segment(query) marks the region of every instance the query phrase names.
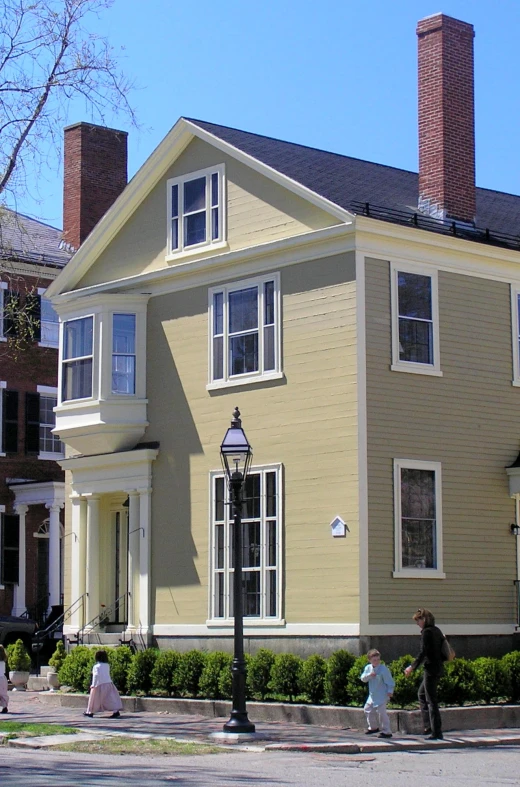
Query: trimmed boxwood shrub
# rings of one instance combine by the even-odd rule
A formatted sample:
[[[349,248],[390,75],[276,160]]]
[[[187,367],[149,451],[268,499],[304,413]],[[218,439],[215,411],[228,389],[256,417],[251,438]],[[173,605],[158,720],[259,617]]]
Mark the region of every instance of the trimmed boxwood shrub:
[[[168,696],[175,696],[178,692],[178,688],[176,678],[176,672],[181,654],[174,650],[168,650],[159,652],[151,673],[151,680],[153,689]]]
[[[303,662],[301,672],[301,686],[303,693],[306,693],[311,703],[318,704],[324,702],[325,692],[325,679],[327,671],[327,664],[325,659],[319,654],[314,654],[309,657]]]
[[[134,694],[141,693],[146,695],[150,693],[152,686],[152,682],[151,675],[159,654],[158,649],[153,648],[149,648],[144,650],[136,652],[133,656],[127,674],[127,686],[129,694]]]
[[[247,686],[252,697],[258,700],[264,700],[269,692],[269,684],[271,676],[271,672],[275,659],[275,654],[268,649],[262,648],[248,660],[247,675]]]
[[[444,673],[441,678],[439,684],[439,698],[440,702],[450,705],[457,705],[461,706],[466,702],[471,702],[478,699],[478,692],[477,679],[472,662],[462,658],[456,658],[454,661],[445,663],[444,668]]]
[[[91,682],[91,678],[92,668],[95,662],[95,650],[86,646],[79,645],[72,650],[67,656],[62,665],[58,673],[60,683],[71,687],[76,691],[85,692],[89,689]]]
[[[291,701],[299,694],[301,690],[300,685],[301,681],[302,659],[294,654],[283,653],[275,656],[274,663],[271,670],[270,688],[274,693],[289,697]]]
[[[120,693],[127,694],[127,675],[132,659],[132,651],[128,645],[123,645],[113,648],[106,648],[108,656],[112,681]]]
[[[491,657],[482,657],[475,659],[472,663],[476,678],[478,695],[484,702],[489,703],[496,702],[510,697],[511,691],[511,683],[510,678],[503,666],[502,660]]]
[[[198,686],[199,693],[202,697],[212,699],[222,699],[225,695],[223,694],[220,681],[222,673],[225,672],[231,679],[231,666],[233,658],[230,654],[218,651],[214,651],[207,654],[202,672],[200,678]],[[222,686],[227,685],[223,681]]]
[[[342,649],[331,654],[327,661],[324,685],[325,691],[325,699],[328,704],[337,705],[348,705],[347,676],[355,661],[354,655],[347,651]]]
[[[368,663],[367,655],[363,655],[356,658],[347,675],[346,687],[347,691],[347,701],[349,705],[359,706],[365,704],[368,694],[367,685],[361,682],[360,677],[365,667]]]
[[[395,682],[395,686],[393,695],[390,701],[393,705],[403,708],[407,706],[416,704],[418,700],[418,689],[423,677],[423,672],[422,668],[415,670],[408,676],[404,675],[404,670],[414,661],[414,657],[410,655],[405,655],[390,663],[389,668]]]
[[[503,656],[501,660],[502,666],[507,674],[509,675],[510,683],[510,690],[509,699],[513,702],[518,703],[520,700],[520,651],[513,651]]]
[[[54,671],[58,673],[65,660],[67,656],[65,649],[63,640],[57,640],[55,651],[49,659],[48,664],[49,666],[54,668]]]
[[[199,693],[199,681],[205,664],[206,654],[196,649],[180,654],[178,664],[174,674],[174,679],[179,691],[180,695],[184,697],[197,697]]]

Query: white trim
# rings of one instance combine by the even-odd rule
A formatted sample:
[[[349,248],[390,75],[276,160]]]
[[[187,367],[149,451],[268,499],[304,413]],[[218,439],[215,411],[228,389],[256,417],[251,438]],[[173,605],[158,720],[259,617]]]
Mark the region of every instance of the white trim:
[[[274,272],[262,276],[234,281],[208,290],[208,379],[207,390],[266,381],[282,377],[281,308],[280,273]],[[256,288],[258,297],[258,323],[257,327],[258,339],[258,370],[253,372],[235,376],[229,376],[229,341],[228,320],[229,298],[231,293],[250,288]],[[273,281],[274,332],[274,369],[263,371],[264,361],[264,285]],[[222,319],[223,323],[222,341],[223,373],[223,378],[213,379],[214,317],[214,296],[222,293],[223,309]]]
[[[45,299],[53,309],[55,311],[49,298],[46,298],[45,297],[46,288],[38,288],[37,293],[40,297],[40,337],[42,336],[43,330],[43,300]],[[59,349],[59,319],[56,323],[57,331],[57,338],[56,342],[46,342],[41,340],[37,343],[39,347],[45,347],[55,349]]]
[[[366,356],[366,323],[365,256],[356,250],[355,258],[356,262],[356,294],[357,316],[357,393],[358,415],[358,479],[359,553],[359,584],[360,624],[362,628],[369,624],[369,554],[368,546],[369,542],[368,499],[368,426],[366,393],[367,381]]]
[[[168,179],[166,183],[167,191],[167,246],[166,259],[173,262],[177,257],[186,253],[197,253],[226,243],[227,233],[226,221],[227,207],[227,199],[225,183],[225,164],[221,164],[206,168]],[[205,228],[206,240],[201,243],[186,246],[184,242],[184,220],[185,216],[183,187],[185,183],[201,178],[205,178]],[[217,207],[218,213],[218,236],[213,242],[211,238],[212,222],[212,174],[218,175],[218,189],[219,199]],[[172,249],[172,190],[173,186],[177,186],[177,201],[178,207],[177,224],[178,245],[177,250]]]
[[[520,285],[511,284],[511,318],[512,340],[513,377],[512,382],[512,386],[520,386],[520,305],[519,301],[520,297]]]
[[[499,635],[509,635],[515,633],[516,630],[514,624],[503,623],[499,624],[467,624],[453,623],[445,624],[439,620],[435,622],[446,636],[476,636]],[[416,624],[372,624],[362,631],[362,636],[406,636],[417,635],[417,650],[419,650],[419,638],[420,634]]]
[[[334,624],[312,623],[285,623],[281,621],[279,625],[267,626],[250,625],[249,619],[244,618],[244,636],[249,637],[286,636],[318,636],[327,637],[336,636],[340,637],[349,636],[354,637],[360,634],[359,623],[338,623]],[[212,637],[223,636],[232,636],[234,628],[227,625],[220,627],[208,624],[157,624],[153,626],[153,634],[157,636],[187,636],[191,637],[204,636]],[[75,629],[71,627],[71,633],[75,633]]]
[[[37,393],[39,393],[43,395],[56,395],[56,397],[58,393],[58,389],[57,387],[42,385],[37,385]]]
[[[438,376],[443,376],[440,367],[440,348],[438,294],[438,275],[436,269],[417,264],[400,264],[392,260],[390,264],[391,286],[391,317],[392,339],[392,358],[391,371],[397,371],[410,372],[420,374],[432,374]],[[426,364],[401,360],[399,348],[399,315],[398,288],[398,277],[400,272],[414,274],[428,277],[431,281],[432,330],[433,352],[433,364]]]
[[[3,397],[2,390],[7,388],[7,381],[0,381],[0,457],[5,457],[6,453],[1,450],[3,442]]]
[[[394,459],[393,465],[394,469],[393,475],[394,491],[394,542],[395,548],[393,577],[400,578],[444,579],[443,567],[442,520],[442,478],[441,463],[410,459]],[[415,568],[408,569],[402,566],[402,535],[401,512],[401,469],[413,469],[434,471],[435,477],[436,551],[436,569],[421,569]]]

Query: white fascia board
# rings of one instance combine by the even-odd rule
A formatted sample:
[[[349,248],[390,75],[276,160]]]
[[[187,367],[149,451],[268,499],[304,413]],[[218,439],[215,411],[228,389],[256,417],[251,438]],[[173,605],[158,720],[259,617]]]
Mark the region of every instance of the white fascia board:
[[[130,290],[146,287],[148,294],[153,296],[186,289],[203,284],[208,284],[237,277],[237,266],[241,264],[240,277],[273,269],[354,250],[355,244],[354,230],[355,224],[351,223],[311,231],[298,235],[200,259],[190,260],[154,271],[108,282],[101,283],[61,294],[53,301],[57,310],[61,315],[63,308],[59,305],[68,301],[76,301],[80,298],[124,288]]]
[[[47,291],[47,297],[51,298],[73,287],[88,270],[90,266],[108,245],[141,203],[187,146],[193,137],[196,136],[294,193],[343,222],[352,222],[354,215],[330,201],[236,148],[192,123],[181,118],[174,126],[126,186],[122,193],[102,218],[61,273],[57,280],[50,285]]]
[[[514,623],[490,624],[461,624],[455,623],[447,624],[437,621],[437,624],[444,634],[448,636],[476,636],[509,635],[517,633],[517,629]],[[360,632],[360,636],[417,636],[417,648],[419,651],[420,635],[416,624],[380,624],[371,624],[363,627]]]
[[[433,265],[440,270],[511,283],[520,283],[520,252],[470,240],[448,236],[422,229],[404,226],[366,217],[357,216],[355,220],[356,234],[356,249],[362,252],[365,256],[398,262]]]
[[[342,221],[351,222],[354,218],[354,214],[339,206],[335,203],[319,195],[315,192],[255,158],[189,121],[184,121],[194,135],[244,164],[248,167],[265,176],[319,208]]]
[[[71,457],[60,461],[58,463],[62,469],[67,471],[99,469],[107,467],[128,467],[135,464],[152,462],[157,456],[160,449],[144,448],[113,453]]]

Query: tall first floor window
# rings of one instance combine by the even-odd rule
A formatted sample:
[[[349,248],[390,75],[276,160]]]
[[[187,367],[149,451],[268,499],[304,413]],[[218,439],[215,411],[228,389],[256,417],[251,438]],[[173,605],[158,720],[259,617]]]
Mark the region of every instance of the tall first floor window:
[[[275,373],[280,370],[280,353],[279,280],[278,275],[272,275],[258,279],[246,281],[211,290],[210,295],[210,323],[211,337],[210,382],[226,382],[263,376]]]
[[[19,580],[19,515],[1,514],[0,531],[0,580],[1,584],[16,584]]]
[[[74,319],[65,322],[63,329],[62,385],[62,401],[85,398],[90,398],[92,394],[93,352],[93,316]]]
[[[243,579],[242,588],[244,617],[258,619],[279,619],[281,614],[281,471],[279,466],[251,470],[246,479],[243,492],[242,527],[242,551]],[[233,524],[226,479],[220,474],[211,477],[212,511],[212,569],[211,618],[226,620],[233,619],[233,580],[234,572],[233,549]]]
[[[396,543],[395,572],[398,576],[428,576],[442,572],[442,534],[441,521],[442,517],[441,496],[441,464],[407,460],[394,460],[394,483]]]

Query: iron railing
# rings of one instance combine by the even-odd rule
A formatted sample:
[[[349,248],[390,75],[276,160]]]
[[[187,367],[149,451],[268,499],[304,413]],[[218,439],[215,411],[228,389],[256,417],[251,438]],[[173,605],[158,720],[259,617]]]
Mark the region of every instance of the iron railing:
[[[78,644],[82,644],[86,630],[93,631],[98,630],[106,625],[109,625],[112,621],[112,617],[116,617],[116,615],[122,608],[126,613],[128,594],[128,592],[125,592],[114,601],[112,605],[103,607],[99,614],[80,628],[77,635]]]
[[[74,602],[46,628],[41,629],[34,635],[33,640],[37,643],[41,643],[46,639],[52,636],[56,631],[64,629],[63,628],[64,623],[72,617],[77,611],[81,610],[82,616],[82,624],[84,620],[84,600],[86,596],[86,592]]]

